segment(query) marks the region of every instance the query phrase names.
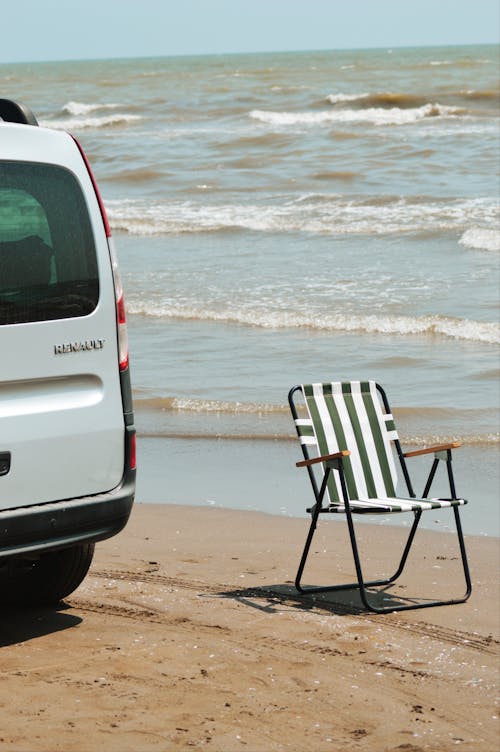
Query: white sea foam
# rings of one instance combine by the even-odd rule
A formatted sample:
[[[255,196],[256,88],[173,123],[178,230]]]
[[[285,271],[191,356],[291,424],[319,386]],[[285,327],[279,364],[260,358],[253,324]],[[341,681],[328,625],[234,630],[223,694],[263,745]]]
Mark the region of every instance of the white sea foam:
[[[73,116],[85,115],[96,111],[110,109],[116,109],[123,105],[115,103],[110,103],[106,104],[100,103],[85,103],[74,101],[69,101],[62,108],[63,112]]]
[[[460,244],[470,248],[491,251],[500,251],[500,230],[477,227],[473,227],[466,230],[460,239]]]
[[[140,115],[125,113],[117,113],[109,115],[93,116],[88,114],[82,113],[83,114],[57,120],[43,121],[39,125],[58,130],[74,131],[86,129],[99,129],[127,125],[142,119]]]
[[[216,413],[220,412],[240,414],[242,413],[259,414],[266,413],[287,412],[288,408],[283,406],[279,406],[263,403],[232,402],[224,400],[212,400],[188,397],[176,397],[171,400],[170,410]]]
[[[299,328],[323,331],[394,335],[420,335],[450,338],[492,344],[500,344],[500,324],[434,315],[418,317],[369,315],[363,316],[336,314],[332,315],[318,314],[310,315],[303,313],[230,307],[218,309],[212,308],[208,305],[195,305],[171,303],[150,303],[146,301],[130,298],[128,302],[128,312],[133,315],[143,315],[158,318],[174,318],[188,320],[200,320],[222,322],[269,329],[295,329]]]
[[[498,221],[499,206],[495,199],[460,199],[453,201],[434,199],[388,197],[371,202],[369,197],[348,198],[330,194],[307,194],[297,199],[276,204],[198,204],[191,201],[153,202],[127,200],[107,202],[107,209],[113,229],[136,235],[151,235],[221,231],[233,229],[245,229],[262,232],[302,232],[327,235],[388,235],[400,233],[415,233],[431,231],[465,231],[469,224],[491,224]]]
[[[338,94],[331,94],[326,97],[326,101],[332,104],[335,104],[343,102],[356,101],[364,99],[370,95],[368,93],[354,94],[344,94],[340,93]]]
[[[455,116],[463,111],[457,108],[430,103],[414,108],[369,108],[357,110],[340,110],[313,112],[281,112],[262,110],[253,110],[249,113],[250,117],[264,123],[279,127],[284,126],[291,126],[355,123],[370,123],[374,125],[403,125],[416,122],[431,117],[446,117]]]

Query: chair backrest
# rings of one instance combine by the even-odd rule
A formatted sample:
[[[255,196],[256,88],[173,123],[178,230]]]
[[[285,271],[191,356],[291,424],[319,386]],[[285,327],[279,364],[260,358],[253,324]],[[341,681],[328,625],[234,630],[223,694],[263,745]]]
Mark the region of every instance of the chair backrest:
[[[308,417],[303,419],[298,416],[291,391],[290,401],[298,434],[306,457],[327,455],[343,450],[349,450],[351,455],[342,462],[350,499],[388,498],[396,495],[397,472],[390,441],[398,440],[393,418],[382,389],[374,381],[360,382],[347,382],[319,383],[300,386],[307,407]],[[329,500],[331,504],[344,503],[338,471],[332,471],[328,487]]]

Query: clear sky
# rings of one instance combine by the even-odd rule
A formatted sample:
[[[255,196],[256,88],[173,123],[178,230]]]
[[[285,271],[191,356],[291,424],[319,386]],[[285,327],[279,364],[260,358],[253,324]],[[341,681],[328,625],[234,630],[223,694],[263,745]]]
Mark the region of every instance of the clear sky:
[[[220,53],[323,49],[499,43],[499,0],[1,0],[2,41],[0,47],[0,62],[6,62]]]

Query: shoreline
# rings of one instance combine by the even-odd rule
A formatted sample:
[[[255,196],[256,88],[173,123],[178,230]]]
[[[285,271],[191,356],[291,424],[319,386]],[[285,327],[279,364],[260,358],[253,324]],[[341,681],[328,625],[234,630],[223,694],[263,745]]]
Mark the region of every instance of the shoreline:
[[[183,438],[177,439],[138,437],[138,454],[137,499],[142,502],[157,504],[178,504],[231,510],[258,511],[279,517],[303,518],[308,517],[305,510],[314,502],[306,471],[295,468],[295,462],[302,458],[298,440],[285,442],[253,439],[249,440],[204,439],[201,446],[199,439]],[[500,513],[498,502],[500,491],[498,447],[488,448],[464,445],[454,452],[454,469],[457,491],[470,502],[460,509],[464,534],[500,538]],[[428,457],[413,459],[409,468],[417,494],[423,488],[431,462]],[[433,514],[423,514],[421,525],[427,529],[447,530],[452,517],[446,510]],[[446,475],[441,468],[432,487],[432,495],[449,496]],[[410,515],[390,515],[390,524],[400,527],[407,526]]]
[[[138,503],[124,532],[98,545],[91,572],[79,589],[56,610],[8,610],[0,623],[2,662],[0,701],[5,720],[1,731],[2,748],[14,752],[45,752],[49,737],[51,750],[85,752],[100,746],[112,752],[206,748],[221,752],[245,749],[255,752],[296,752],[399,750],[443,752],[456,745],[467,752],[491,752],[498,740],[497,690],[499,643],[498,541],[491,539],[467,537],[473,584],[472,597],[464,604],[382,616],[360,610],[358,597],[350,591],[315,598],[299,596],[291,584],[306,533],[306,521],[241,511]],[[451,538],[420,530],[418,560],[410,559],[408,571],[395,593],[436,596],[463,591]],[[337,577],[352,576],[347,544],[338,537],[338,525],[324,525],[318,530],[310,577],[316,583],[328,572]],[[373,572],[387,564],[387,554],[400,530],[363,527],[358,533]]]

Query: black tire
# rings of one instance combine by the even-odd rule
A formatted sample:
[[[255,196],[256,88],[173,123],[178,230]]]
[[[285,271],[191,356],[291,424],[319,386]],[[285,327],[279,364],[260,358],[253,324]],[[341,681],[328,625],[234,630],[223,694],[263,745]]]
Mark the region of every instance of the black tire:
[[[81,583],[85,577],[91,564],[95,547],[95,543],[87,543],[68,548],[45,553],[35,560],[29,561],[21,559],[11,560],[8,577],[2,578],[0,586],[0,600],[6,603],[25,606],[56,604],[75,590]]]

